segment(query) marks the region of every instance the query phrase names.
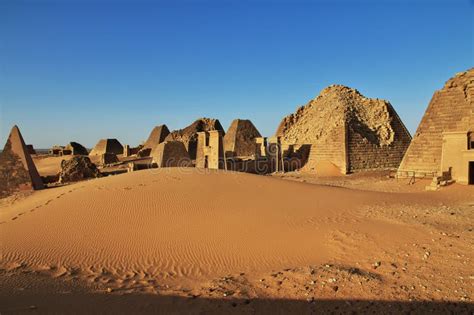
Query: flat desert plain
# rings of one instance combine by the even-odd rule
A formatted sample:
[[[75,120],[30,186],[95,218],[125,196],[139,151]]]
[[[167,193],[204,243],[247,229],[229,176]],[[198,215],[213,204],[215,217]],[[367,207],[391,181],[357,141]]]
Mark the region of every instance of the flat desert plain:
[[[474,189],[468,186],[452,185],[435,192],[424,192],[422,188],[404,192],[371,191],[368,187],[378,185],[369,178],[352,187],[337,187],[327,182],[314,183],[306,180],[191,168],[165,168],[147,170],[106,177],[10,197],[1,201],[0,314],[85,313],[185,313],[189,314],[234,313],[239,314],[282,313],[315,314],[322,312],[389,313],[469,313],[473,312],[474,254]]]

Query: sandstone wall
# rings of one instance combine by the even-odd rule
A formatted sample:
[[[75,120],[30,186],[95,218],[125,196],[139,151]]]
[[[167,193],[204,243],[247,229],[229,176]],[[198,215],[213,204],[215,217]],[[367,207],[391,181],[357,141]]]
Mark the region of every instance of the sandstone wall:
[[[411,140],[411,136],[392,106],[388,103],[388,110],[392,120],[390,124],[393,131],[393,140],[388,144],[381,143],[376,139],[364,136],[364,131],[357,128],[358,124],[354,123],[350,124],[348,130],[347,143],[348,171],[353,172],[364,170],[387,169],[396,169],[398,168],[409,145]]]
[[[152,152],[153,161],[160,167],[183,167],[190,166],[191,162],[187,151],[183,143],[179,141],[166,141],[159,144]]]
[[[223,139],[223,132],[219,130],[213,130],[211,131],[199,132],[198,137],[196,153],[196,167],[201,168],[217,169],[221,169],[225,168],[224,156]]]
[[[329,161],[338,167],[343,174],[347,173],[347,154],[346,150],[347,136],[345,125],[339,125],[337,131],[332,132],[331,134],[322,141],[312,144],[311,147],[308,159],[303,169],[309,171],[315,170],[318,163],[322,161]]]

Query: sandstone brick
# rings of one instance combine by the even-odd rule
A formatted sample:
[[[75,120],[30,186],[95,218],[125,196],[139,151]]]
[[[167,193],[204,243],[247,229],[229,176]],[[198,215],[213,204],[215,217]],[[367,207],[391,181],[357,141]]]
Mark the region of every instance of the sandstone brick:
[[[435,92],[410,145],[403,159],[399,169],[399,174],[415,174],[418,176],[440,173],[443,137],[443,132],[450,132],[474,130],[474,105],[472,95],[474,95],[474,68],[458,74],[446,82],[445,86],[440,90]]]
[[[305,168],[310,169],[316,169],[316,165],[323,161],[328,161],[337,166],[343,173],[373,169],[397,169],[411,140],[411,136],[390,103],[383,100],[366,98],[356,90],[344,86],[334,85],[323,90],[320,95],[305,106],[299,108],[297,112],[284,118],[278,128],[276,135],[282,137],[282,143],[310,144],[311,148]]]

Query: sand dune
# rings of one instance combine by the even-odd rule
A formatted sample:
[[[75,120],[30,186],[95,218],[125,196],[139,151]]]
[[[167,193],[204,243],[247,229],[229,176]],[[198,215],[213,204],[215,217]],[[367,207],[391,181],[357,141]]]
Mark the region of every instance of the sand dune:
[[[305,266],[344,265],[367,269],[376,260],[408,262],[418,263],[422,256],[412,244],[432,244],[433,233],[422,226],[381,214],[391,211],[400,216],[394,205],[399,204],[423,207],[439,204],[447,197],[443,194],[370,192],[337,187],[322,186],[251,174],[195,169],[164,168],[148,170],[91,180],[57,188],[38,191],[13,203],[1,206],[0,234],[2,250],[0,271],[15,278],[0,278],[9,283],[22,278],[24,272],[45,275],[50,279],[58,279],[54,287],[63,281],[78,280],[95,288],[109,288],[115,291],[128,290],[152,293],[174,287],[174,294],[179,287],[181,294],[190,294],[187,287],[207,295],[222,291],[225,286],[219,284],[220,291],[199,291],[201,287],[216,285],[211,280],[227,275],[245,275],[238,284],[246,287],[241,296],[256,295],[254,285],[262,275],[278,270],[283,278],[274,286],[280,286],[284,279],[295,281],[294,288],[307,287],[305,278],[314,274],[299,268]],[[299,289],[268,291],[270,286],[264,285],[267,296],[299,297]],[[353,298],[365,298],[368,291],[356,287],[347,292]],[[354,283],[353,276],[342,268],[334,271],[339,279],[345,274],[349,285]],[[365,271],[359,276],[364,282],[379,277]],[[437,268],[453,268],[453,263],[448,261],[438,264]],[[452,248],[461,252],[467,250],[463,242]],[[389,299],[393,289],[383,289],[384,297]],[[224,284],[229,285],[230,278],[223,278]],[[405,256],[416,250],[414,258]],[[386,285],[376,279],[375,286]],[[406,281],[411,281],[414,275],[407,275]]]
[[[359,235],[378,240],[382,245],[387,239],[387,231],[397,234],[399,226],[383,222],[362,221],[357,214],[357,207],[377,203],[384,193],[362,193],[339,188],[323,187],[237,173],[212,172],[203,175],[194,169],[161,169],[105,178],[40,192],[7,210],[3,209],[2,242],[5,263],[19,262],[34,265],[76,267],[86,270],[105,268],[118,273],[122,270],[172,275],[197,277],[223,273],[234,270],[249,271],[325,262],[335,256],[328,240],[333,232],[358,231]],[[407,241],[401,234],[398,241]]]

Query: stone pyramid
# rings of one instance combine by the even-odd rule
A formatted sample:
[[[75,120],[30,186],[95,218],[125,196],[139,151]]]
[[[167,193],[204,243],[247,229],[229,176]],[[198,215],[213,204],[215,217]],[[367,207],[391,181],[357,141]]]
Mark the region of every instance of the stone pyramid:
[[[284,118],[277,129],[276,136],[281,137],[282,144],[311,145],[308,161],[304,168],[311,170],[317,169],[316,165],[321,162],[329,162],[337,166],[343,174],[364,170],[387,169],[397,169],[410,143],[411,137],[408,131],[390,103],[385,100],[366,98],[357,90],[341,85],[332,85],[322,90],[318,97],[312,100],[306,105],[298,108],[296,112]]]
[[[188,153],[183,143],[179,141],[165,141],[157,145],[153,150],[151,154],[154,163],[156,163],[158,167],[186,167],[192,164]]]
[[[145,143],[144,144],[142,148],[139,152],[139,156],[149,156],[154,149],[155,149],[157,145],[163,142],[170,132],[167,126],[165,125],[160,125],[155,127],[154,127]]]
[[[448,132],[463,132],[474,131],[474,67],[464,72],[459,73],[452,78],[448,80],[442,89],[435,92],[418,127],[413,139],[404,157],[399,169],[400,176],[415,176],[420,177],[436,175],[440,171],[442,154],[443,137],[443,133]]]
[[[89,154],[89,156],[99,155],[107,153],[119,154],[123,154],[123,147],[121,143],[116,139],[112,138],[113,139],[103,139],[99,140],[99,141],[91,151]]]
[[[224,137],[224,149],[227,157],[233,156],[237,156],[241,157],[246,156],[250,156],[255,154],[255,148],[256,146],[255,139],[262,136],[250,120],[235,119],[231,124],[227,132]]]
[[[3,151],[0,155],[0,197],[4,197],[18,190],[40,189],[44,188],[42,180],[28,151],[25,143],[18,127],[15,125],[12,129]]]

